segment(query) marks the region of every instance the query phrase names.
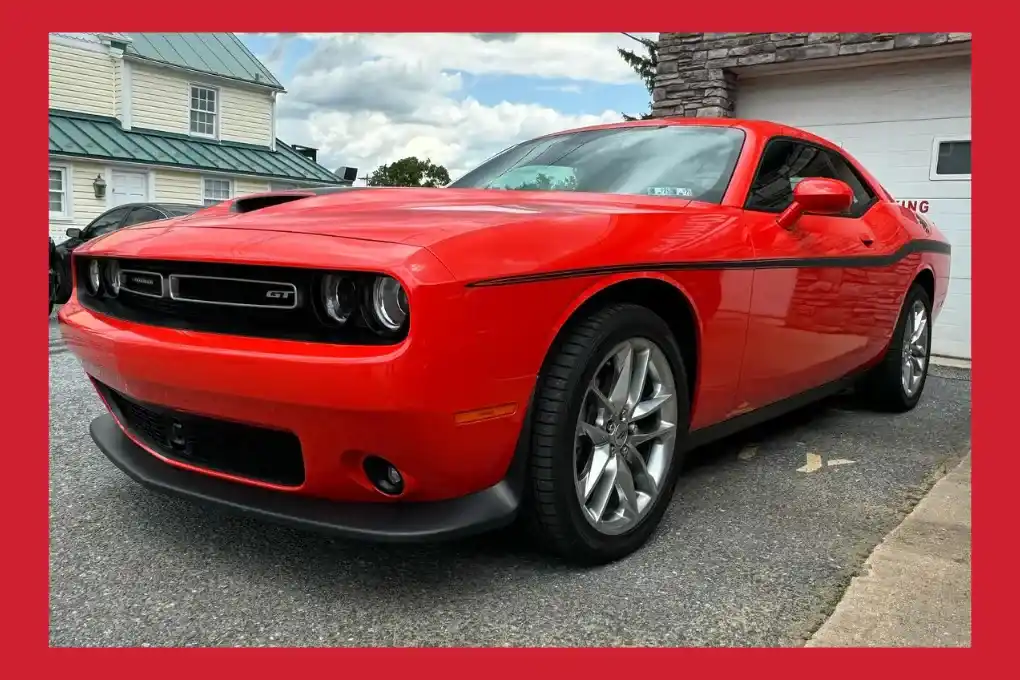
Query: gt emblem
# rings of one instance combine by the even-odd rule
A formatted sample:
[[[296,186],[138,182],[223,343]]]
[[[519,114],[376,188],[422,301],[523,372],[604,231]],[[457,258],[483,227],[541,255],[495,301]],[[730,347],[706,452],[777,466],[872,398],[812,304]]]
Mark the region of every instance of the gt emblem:
[[[287,291],[271,290],[266,293],[266,297],[272,299],[288,299],[294,295],[294,291]]]

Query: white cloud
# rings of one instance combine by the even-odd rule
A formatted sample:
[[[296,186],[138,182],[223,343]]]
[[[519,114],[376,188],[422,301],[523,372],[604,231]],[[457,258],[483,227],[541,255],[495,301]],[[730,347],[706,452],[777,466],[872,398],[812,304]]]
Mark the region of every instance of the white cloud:
[[[277,134],[285,141],[319,148],[319,161],[331,169],[354,165],[362,176],[381,166],[412,154],[446,166],[455,178],[496,152],[519,141],[563,129],[620,120],[621,114],[613,109],[574,116],[534,103],[503,101],[495,105],[485,105],[463,92],[463,75],[509,75],[575,81],[536,86],[568,92],[581,92],[582,80],[606,83],[640,83],[639,79],[615,51],[617,46],[635,47],[635,42],[620,34],[298,34],[278,34],[270,56],[272,67],[279,76],[285,53],[297,38],[314,40],[311,52],[294,66],[295,75],[284,81],[289,93],[281,97],[277,114]]]

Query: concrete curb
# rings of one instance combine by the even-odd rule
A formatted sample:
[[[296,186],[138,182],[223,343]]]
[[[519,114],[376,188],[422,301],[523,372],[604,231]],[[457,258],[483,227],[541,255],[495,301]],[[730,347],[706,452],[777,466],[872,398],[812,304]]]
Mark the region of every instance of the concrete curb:
[[[866,562],[860,576],[855,577],[834,612],[807,643],[808,647],[970,647],[971,640],[971,456],[969,452],[961,463],[939,481],[895,530],[878,545]]]

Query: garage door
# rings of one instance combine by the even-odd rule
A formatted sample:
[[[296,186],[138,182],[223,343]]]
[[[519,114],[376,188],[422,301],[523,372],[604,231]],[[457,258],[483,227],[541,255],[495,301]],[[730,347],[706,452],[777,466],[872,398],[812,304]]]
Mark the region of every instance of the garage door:
[[[933,220],[952,243],[954,253],[948,298],[933,331],[933,353],[945,356],[971,359],[971,188],[970,169],[971,95],[970,60],[966,56],[841,70],[756,77],[743,76],[738,83],[736,117],[769,120],[798,127],[838,143],[867,167],[897,200]]]

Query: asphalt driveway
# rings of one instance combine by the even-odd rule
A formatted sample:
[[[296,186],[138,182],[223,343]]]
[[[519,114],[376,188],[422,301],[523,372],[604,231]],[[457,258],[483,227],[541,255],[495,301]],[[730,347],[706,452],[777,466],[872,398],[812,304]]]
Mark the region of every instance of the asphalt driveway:
[[[74,358],[63,347],[51,323],[50,364],[51,644],[55,646],[322,645],[500,646],[565,645],[764,646],[800,645],[832,610],[858,567],[942,471],[969,451],[971,386],[967,372],[934,367],[920,406],[911,415],[889,416],[858,411],[837,399],[698,453],[681,482],[673,505],[651,544],[631,557],[608,567],[584,570],[565,566],[533,553],[510,535],[499,534],[450,545],[415,547],[374,546],[334,540],[224,514],[147,492],[112,466],[91,443],[87,424],[103,410]]]

